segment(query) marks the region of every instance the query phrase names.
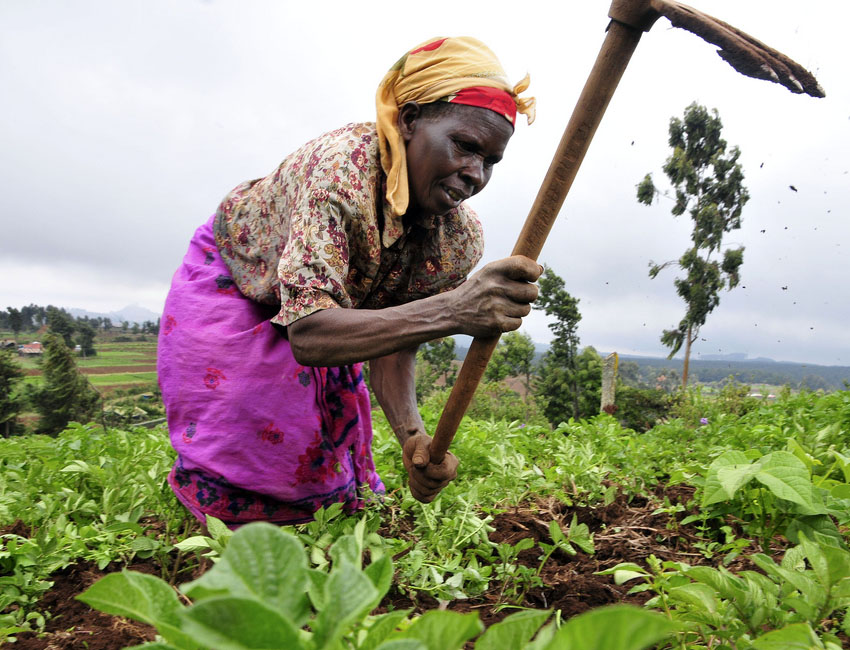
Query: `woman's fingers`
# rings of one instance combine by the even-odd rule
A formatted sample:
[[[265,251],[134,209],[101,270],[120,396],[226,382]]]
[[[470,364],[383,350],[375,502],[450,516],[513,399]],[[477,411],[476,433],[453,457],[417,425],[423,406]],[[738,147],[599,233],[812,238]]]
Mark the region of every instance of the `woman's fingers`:
[[[419,434],[408,439],[403,448],[403,462],[408,473],[409,485],[412,494],[418,501],[429,503],[452,480],[456,478],[458,462],[456,457],[448,452],[441,463],[435,464],[430,462],[430,448],[431,438],[425,434]]]
[[[531,303],[538,298],[538,288],[534,283],[541,274],[543,268],[530,258],[522,256],[514,256],[489,263],[468,281],[457,294],[457,314],[464,333],[474,336],[491,336],[518,329],[521,324],[521,319],[531,312]]]

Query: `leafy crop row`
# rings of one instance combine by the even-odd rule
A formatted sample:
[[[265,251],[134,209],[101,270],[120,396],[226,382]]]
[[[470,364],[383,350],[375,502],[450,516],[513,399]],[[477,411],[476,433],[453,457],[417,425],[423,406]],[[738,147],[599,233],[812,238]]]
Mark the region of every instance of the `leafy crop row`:
[[[414,501],[406,489],[397,444],[386,423],[376,416],[375,457],[389,494],[352,519],[334,507],[319,512],[315,522],[277,532],[298,543],[308,579],[305,614],[289,618],[303,647],[317,647],[316,634],[330,614],[322,614],[334,596],[327,586],[347,562],[346,576],[374,597],[362,599],[363,608],[388,589],[412,595],[425,592],[443,603],[497,591],[502,605],[521,604],[526,593],[540,584],[543,568],[556,551],[566,555],[594,553],[594,536],[582,523],[549,521],[548,540],[498,543],[491,540],[494,517],[508,507],[552,497],[566,505],[593,506],[610,502],[621,491],[628,497],[649,493],[657,484],[691,484],[698,492],[689,506],[667,503],[658,510],[672,514],[671,525],[696,526],[703,555],[727,565],[745,552],[759,572],[692,566],[647,558],[647,563],[619,567],[611,579],[624,583],[633,580],[656,595],[650,604],[678,628],[658,648],[784,648],[789,639],[812,638],[809,647],[833,648],[838,634],[848,632],[848,588],[838,576],[845,568],[847,526],[850,520],[850,392],[791,396],[738,413],[726,412],[711,399],[694,395],[690,406],[701,421],[674,419],[641,434],[621,427],[611,415],[564,423],[555,429],[517,423],[464,420],[454,449],[462,463],[459,477],[430,506]],[[124,578],[122,589],[173,591],[202,554],[220,562],[198,582],[180,588],[193,605],[178,604],[165,621],[179,631],[215,598],[244,598],[239,592],[213,595],[198,586],[214,582],[237,535],[212,521],[205,536],[178,504],[164,481],[173,459],[164,429],[105,432],[94,426],[73,425],[56,438],[33,436],[0,440],[0,525],[7,529],[0,542],[0,641],[25,627],[40,629],[47,614],[36,606],[54,571],[82,559],[104,566],[146,556],[158,560],[165,586],[150,587],[154,578]],[[397,642],[389,647],[444,647],[407,633],[433,625],[468,629],[469,640],[481,634],[481,627],[440,610],[417,618],[411,612],[376,614],[369,607],[345,619],[344,632],[321,632],[318,638],[360,647],[380,619],[392,632],[368,648]],[[523,624],[533,628],[525,642],[546,644],[568,626],[554,614],[547,630],[533,634],[544,624],[531,613]],[[537,555],[533,567],[517,561],[520,553]],[[611,613],[624,626],[634,610]],[[759,598],[775,605],[766,613],[758,609]],[[478,648],[497,632],[486,631],[476,642]],[[432,429],[438,413],[425,412],[426,421]],[[391,557],[391,585],[382,581]],[[621,647],[603,644],[558,647]],[[161,630],[166,643],[181,647]],[[362,553],[372,562],[363,567]]]

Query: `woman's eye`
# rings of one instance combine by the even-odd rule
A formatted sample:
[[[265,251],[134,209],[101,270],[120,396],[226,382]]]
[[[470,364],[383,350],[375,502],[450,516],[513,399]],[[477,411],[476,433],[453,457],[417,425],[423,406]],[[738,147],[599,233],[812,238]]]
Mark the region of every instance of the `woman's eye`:
[[[470,143],[465,141],[459,140],[455,140],[456,146],[462,151],[466,153],[474,153],[475,147]]]

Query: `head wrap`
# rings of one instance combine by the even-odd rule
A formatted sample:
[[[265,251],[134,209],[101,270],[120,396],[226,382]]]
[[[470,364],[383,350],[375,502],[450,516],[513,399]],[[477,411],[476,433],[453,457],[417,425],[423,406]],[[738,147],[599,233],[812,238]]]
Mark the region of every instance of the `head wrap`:
[[[527,116],[529,125],[534,119],[534,98],[519,98],[518,94],[528,89],[529,81],[528,75],[513,87],[509,84],[502,66],[491,50],[481,42],[471,37],[430,39],[404,55],[389,71],[379,85],[376,98],[377,112],[377,130],[382,168],[387,176],[386,198],[396,216],[402,216],[407,210],[409,199],[405,145],[397,125],[400,106],[408,102],[428,103],[442,100],[487,108],[498,112],[514,124],[517,111]]]

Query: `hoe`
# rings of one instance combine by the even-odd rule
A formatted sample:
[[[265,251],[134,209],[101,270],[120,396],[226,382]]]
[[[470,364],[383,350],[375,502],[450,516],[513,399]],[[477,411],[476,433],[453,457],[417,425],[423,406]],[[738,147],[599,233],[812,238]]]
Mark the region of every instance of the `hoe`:
[[[824,92],[813,75],[785,55],[726,23],[673,0],[613,0],[608,14],[611,19],[604,42],[568,123],[553,159],[512,252],[536,260],[560,210],[610,100],[643,32],[648,31],[659,17],[664,16],[676,27],[690,31],[718,47],[718,55],[743,75],[779,83],[794,93],[824,98]],[[430,449],[431,462],[438,463],[442,461],[500,337],[474,339],[437,426]]]

